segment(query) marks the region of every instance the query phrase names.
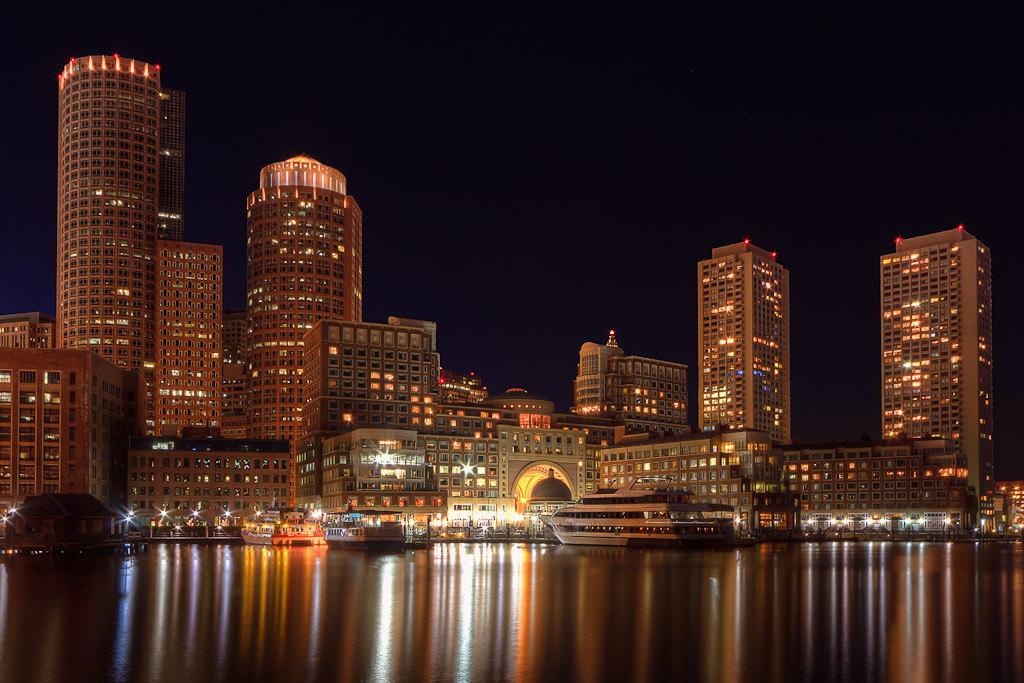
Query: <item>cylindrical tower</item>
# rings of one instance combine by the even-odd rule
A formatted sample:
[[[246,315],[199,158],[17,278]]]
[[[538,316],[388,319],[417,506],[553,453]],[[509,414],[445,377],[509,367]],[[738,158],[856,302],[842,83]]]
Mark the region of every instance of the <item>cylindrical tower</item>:
[[[160,67],[114,55],[89,55],[71,60],[59,74],[57,266],[57,345],[66,348],[88,348],[120,366],[151,370],[154,357],[155,254],[157,234]]]
[[[362,279],[362,217],[358,204],[346,192],[346,179],[340,172],[309,157],[302,155],[264,167],[260,176],[260,188],[247,198],[247,320],[248,334],[246,352],[248,393],[249,439],[293,439],[301,422],[302,337],[320,318],[361,321]]]

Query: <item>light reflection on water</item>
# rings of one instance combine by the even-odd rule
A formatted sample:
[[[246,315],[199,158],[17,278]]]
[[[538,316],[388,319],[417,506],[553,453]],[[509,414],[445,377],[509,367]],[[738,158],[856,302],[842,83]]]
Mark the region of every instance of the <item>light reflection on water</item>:
[[[0,557],[0,681],[71,680],[244,680],[248,682],[306,680],[550,680],[841,681],[1024,680],[1024,547],[1017,545],[824,543],[723,551],[681,552],[480,544],[442,545],[426,551],[387,555],[317,549],[161,546],[123,566],[119,558]]]

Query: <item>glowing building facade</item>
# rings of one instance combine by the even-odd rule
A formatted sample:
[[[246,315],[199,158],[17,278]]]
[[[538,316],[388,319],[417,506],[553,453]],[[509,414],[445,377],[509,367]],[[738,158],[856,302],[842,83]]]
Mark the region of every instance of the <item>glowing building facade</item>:
[[[223,331],[222,375],[221,433],[224,437],[237,438],[245,438],[247,433],[246,422],[246,403],[247,397],[245,377],[246,317],[246,309],[225,309],[222,314]]]
[[[990,249],[961,228],[908,239],[897,239],[895,252],[880,257],[880,278],[882,369],[882,428],[887,439],[902,435],[914,438],[946,438],[954,440],[966,459],[969,486],[974,487],[983,516],[990,512],[993,482],[992,379],[992,302]]]
[[[266,166],[260,173],[260,188],[247,197],[247,325],[249,332],[246,349],[249,426],[248,437],[262,439],[294,439],[301,423],[303,336],[320,319],[362,320],[362,216],[355,199],[346,194],[346,179],[340,172],[304,155]]]
[[[648,432],[663,434],[683,434],[688,431],[686,405],[687,397],[687,365],[637,356],[627,356],[617,344],[614,331],[610,331],[607,343],[603,345],[587,342],[580,348],[578,371],[574,386],[575,403],[571,411],[585,417],[608,418],[623,426],[627,433]]]
[[[55,320],[50,316],[37,312],[29,313],[0,315],[0,348],[54,348],[55,336]]]
[[[155,420],[159,434],[175,436],[185,427],[219,428],[221,418],[222,286],[223,254],[220,246],[165,240],[157,242],[157,275],[158,295]]]
[[[700,426],[706,432],[721,425],[764,431],[777,441],[788,443],[791,439],[790,329],[789,272],[777,262],[775,255],[751,244],[750,240],[714,249],[711,258],[698,263],[699,348],[701,356]]]

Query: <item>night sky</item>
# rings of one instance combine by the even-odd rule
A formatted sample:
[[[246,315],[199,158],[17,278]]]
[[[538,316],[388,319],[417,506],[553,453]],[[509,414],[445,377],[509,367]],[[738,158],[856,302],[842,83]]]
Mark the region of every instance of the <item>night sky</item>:
[[[264,12],[252,5],[244,15],[117,16],[124,10],[110,8],[103,24],[80,21],[72,13],[6,10],[3,40],[3,155],[0,173],[7,198],[0,220],[9,256],[0,270],[0,312],[54,311],[57,74],[71,56],[114,52],[161,65],[164,86],[187,90],[186,239],[225,245],[225,303],[245,306],[245,200],[264,165],[304,152],[340,170],[364,213],[364,320],[382,322],[390,315],[436,320],[443,366],[479,374],[492,392],[519,385],[570,407],[579,345],[604,341],[610,327],[627,353],[685,362],[690,366],[691,425],[697,423],[696,263],[717,246],[745,239],[772,251],[791,272],[793,435],[806,441],[880,435],[878,255],[892,250],[894,239],[954,228],[960,223],[992,248],[994,263],[996,478],[1024,478],[1024,460],[1014,450],[1014,421],[1024,408],[1024,370],[1012,357],[1022,326],[1015,299],[1023,293],[1011,255],[1020,222],[1024,27],[1002,24],[982,29],[916,27],[858,32],[834,25],[706,25],[686,16],[592,8],[565,14],[515,5],[442,11],[433,5],[374,14],[297,5]]]

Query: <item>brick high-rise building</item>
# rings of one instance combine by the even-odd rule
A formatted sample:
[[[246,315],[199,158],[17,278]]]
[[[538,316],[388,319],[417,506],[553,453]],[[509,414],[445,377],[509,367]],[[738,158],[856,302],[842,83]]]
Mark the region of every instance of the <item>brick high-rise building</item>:
[[[713,249],[712,257],[698,263],[699,348],[701,355],[700,425],[703,431],[715,430],[719,425],[765,431],[775,440],[788,444],[791,439],[789,272],[776,261],[775,255],[751,244],[747,241]]]
[[[157,275],[158,295],[155,417],[156,430],[163,435],[177,435],[183,427],[220,428],[222,328],[221,318],[223,256],[220,246],[165,240],[157,242]]]
[[[167,192],[183,184],[183,175],[170,183],[161,183],[159,158],[164,122],[161,110],[161,67],[116,55],[94,55],[71,59],[59,75],[58,182],[57,347],[91,349],[122,368],[143,369],[151,380],[155,353],[155,255],[162,184]]]
[[[588,341],[580,348],[577,380],[574,385],[575,403],[571,411],[585,417],[608,418],[622,425],[628,433],[649,432],[664,434],[684,434],[688,431],[686,406],[687,396],[687,365],[637,356],[627,356],[618,346],[614,331],[610,331],[608,342],[602,346]]]
[[[37,312],[28,313],[0,315],[0,348],[54,348],[55,342],[55,320],[50,316]]]
[[[991,511],[991,493],[993,484],[992,399],[992,302],[990,249],[961,228],[908,239],[897,239],[895,252],[880,257],[880,293],[882,324],[882,427],[886,439],[904,434],[910,437],[954,439],[966,459],[969,485],[975,488],[983,515]]]
[[[269,165],[261,170],[259,189],[249,195],[246,202],[248,230],[247,267],[247,305],[249,334],[246,353],[248,391],[249,439],[294,439],[301,423],[303,336],[320,319],[360,321],[362,312],[362,216],[355,199],[346,194],[346,179],[340,172],[305,155]]]
[[[246,422],[246,407],[247,397],[245,375],[245,358],[247,313],[245,309],[224,309],[222,316],[223,328],[222,378],[221,432],[223,436],[233,438],[245,438],[247,433]]]

